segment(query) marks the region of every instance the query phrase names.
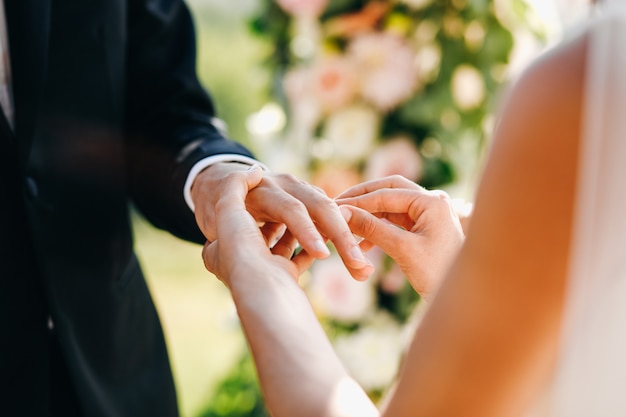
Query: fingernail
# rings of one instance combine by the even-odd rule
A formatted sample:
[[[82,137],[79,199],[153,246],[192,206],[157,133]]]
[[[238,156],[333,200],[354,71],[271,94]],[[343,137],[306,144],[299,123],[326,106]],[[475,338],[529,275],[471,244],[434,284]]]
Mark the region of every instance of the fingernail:
[[[314,248],[318,251],[323,253],[326,255],[330,255],[330,251],[325,243],[321,240],[316,240],[314,244]]]
[[[260,169],[260,166],[258,164],[254,164],[250,166],[247,170],[248,171],[254,171]]]
[[[340,206],[339,208],[342,215],[343,216],[345,221],[348,222],[349,222],[352,216],[352,211],[346,207],[344,206]]]
[[[364,265],[372,265],[370,261],[365,256],[361,250],[357,245],[350,250],[350,256],[356,261]]]

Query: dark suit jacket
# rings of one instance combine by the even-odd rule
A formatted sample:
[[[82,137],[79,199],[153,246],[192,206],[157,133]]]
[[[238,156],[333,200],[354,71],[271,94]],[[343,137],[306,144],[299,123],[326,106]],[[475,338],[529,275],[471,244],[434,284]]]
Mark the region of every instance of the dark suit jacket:
[[[191,165],[205,156],[227,153],[250,155],[246,149],[224,137],[211,123],[213,104],[196,79],[194,33],[188,9],[177,0],[4,0],[9,33],[16,120],[15,131],[10,130],[5,117],[0,116],[0,309],[0,416],[49,415],[51,409],[62,415],[155,417],[177,415],[176,398],[160,322],[133,250],[128,204],[132,202],[154,224],[180,237],[199,242],[204,240],[182,198],[182,187]],[[54,324],[54,331],[48,330],[49,317]]]

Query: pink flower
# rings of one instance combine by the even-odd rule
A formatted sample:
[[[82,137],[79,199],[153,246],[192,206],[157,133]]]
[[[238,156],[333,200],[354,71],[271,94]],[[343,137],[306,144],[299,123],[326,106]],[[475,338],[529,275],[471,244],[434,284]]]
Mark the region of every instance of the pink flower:
[[[383,111],[390,110],[412,96],[418,85],[418,77],[415,53],[412,48],[399,37],[389,33],[369,33],[355,37],[348,49],[348,56],[355,61],[355,65],[359,70],[360,80],[359,78],[360,93],[362,97]]]
[[[294,16],[319,16],[325,9],[329,0],[276,0],[279,6],[286,12]]]
[[[306,130],[312,129],[319,119],[320,115],[320,104],[316,98],[312,89],[312,83],[314,79],[314,74],[311,68],[305,67],[300,67],[291,70],[285,75],[283,83],[286,96],[289,103],[291,116],[294,123]]]
[[[328,196],[332,197],[336,196],[348,188],[361,182],[360,174],[353,168],[350,168],[331,165],[333,164],[323,164],[320,168],[312,174],[311,183],[314,185],[319,187],[325,191]]]
[[[403,287],[406,281],[405,275],[399,266],[395,263],[393,263],[390,270],[381,276],[380,284],[383,291],[389,294],[394,294],[399,292]]]
[[[371,281],[360,282],[353,279],[346,269],[338,255],[334,255],[322,261],[316,262],[311,269],[311,281],[306,291],[312,304],[319,314],[339,320],[349,322],[356,322],[364,318],[373,309],[375,298],[374,290]]]
[[[313,67],[313,83],[312,90],[319,101],[322,108],[328,111],[333,111],[348,104],[356,94],[356,72],[354,68],[348,60],[340,58],[329,58],[320,61]]]
[[[396,174],[401,175],[411,180],[418,180],[422,173],[423,166],[420,154],[413,142],[408,137],[400,136],[385,142],[375,149],[367,160],[364,174],[365,180],[376,179]]]

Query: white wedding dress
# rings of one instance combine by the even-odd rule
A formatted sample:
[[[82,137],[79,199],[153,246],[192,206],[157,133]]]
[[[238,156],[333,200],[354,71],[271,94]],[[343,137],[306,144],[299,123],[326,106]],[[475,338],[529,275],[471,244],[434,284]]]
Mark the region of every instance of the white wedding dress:
[[[537,414],[541,416],[560,417],[606,417],[626,416],[626,0],[601,0],[585,29],[589,39],[586,62],[585,91],[578,183],[568,285],[561,348],[555,373]]]

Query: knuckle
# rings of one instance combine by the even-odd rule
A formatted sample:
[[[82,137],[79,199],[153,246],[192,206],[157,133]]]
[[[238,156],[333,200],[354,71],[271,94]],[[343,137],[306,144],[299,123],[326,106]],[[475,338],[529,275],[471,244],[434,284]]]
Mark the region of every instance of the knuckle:
[[[374,235],[377,229],[377,223],[375,218],[367,216],[368,217],[364,217],[363,222],[364,229],[368,236]]]
[[[325,195],[320,194],[319,198],[318,196],[320,202],[322,206],[331,210],[338,210],[338,205],[335,200],[332,199]]]
[[[306,211],[306,206],[300,201],[294,198],[285,198],[284,200],[280,202],[281,206],[281,210],[288,213],[293,212],[299,212]]]
[[[275,175],[275,177],[278,181],[286,183],[300,183],[300,180],[296,178],[293,174],[287,173],[279,173]]]
[[[446,191],[440,190],[434,190],[433,193],[441,200],[446,201],[450,201],[451,199],[449,195]]]
[[[431,201],[430,206],[440,214],[449,213],[452,208],[452,200],[449,195],[445,191],[439,190],[435,190],[430,192],[431,196]]]
[[[341,240],[348,241],[355,239],[351,231],[349,230],[344,230],[339,233],[339,238],[340,236]]]
[[[240,181],[245,178],[246,172],[244,171],[234,171],[226,174],[226,178],[228,182],[236,181]]]
[[[358,232],[361,236],[365,237],[369,237],[375,234],[377,229],[377,224],[376,219],[372,216],[363,215],[362,213],[357,215],[356,212],[352,218],[350,223],[354,230]]]

